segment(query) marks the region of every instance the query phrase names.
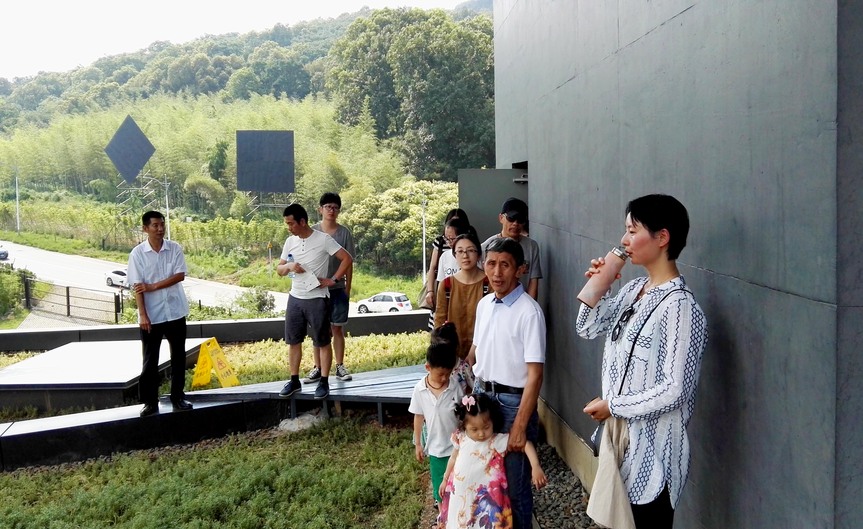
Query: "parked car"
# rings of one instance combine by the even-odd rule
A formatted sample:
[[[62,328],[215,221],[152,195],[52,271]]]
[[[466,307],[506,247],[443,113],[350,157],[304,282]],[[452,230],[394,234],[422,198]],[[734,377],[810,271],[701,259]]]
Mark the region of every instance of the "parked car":
[[[128,288],[127,281],[127,269],[117,269],[105,273],[105,279],[106,285],[110,287],[115,286],[126,288]]]
[[[390,312],[411,311],[412,307],[411,302],[405,294],[397,292],[383,292],[376,295],[358,302],[358,312],[362,314],[372,312]]]
[[[7,260],[8,258],[8,250],[1,246],[0,247],[0,260]]]

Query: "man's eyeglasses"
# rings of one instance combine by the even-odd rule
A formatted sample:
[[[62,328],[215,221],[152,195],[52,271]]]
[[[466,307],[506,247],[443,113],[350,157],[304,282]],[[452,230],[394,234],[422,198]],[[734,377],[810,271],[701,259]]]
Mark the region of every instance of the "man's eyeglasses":
[[[322,207],[322,208],[333,212],[339,212],[340,210],[340,206],[332,204],[327,204],[323,206]]]
[[[457,250],[454,252],[456,256],[463,256],[472,254],[476,254],[479,252],[474,248],[471,248],[467,249],[461,249]]]
[[[634,305],[632,305],[624,310],[614,327],[611,334],[612,341],[617,341],[622,333],[623,328],[626,324],[631,318],[635,312]]]

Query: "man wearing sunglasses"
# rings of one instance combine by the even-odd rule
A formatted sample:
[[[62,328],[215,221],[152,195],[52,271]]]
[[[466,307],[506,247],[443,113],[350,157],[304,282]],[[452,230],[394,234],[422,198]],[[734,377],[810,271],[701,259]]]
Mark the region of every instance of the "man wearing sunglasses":
[[[533,299],[537,299],[539,281],[542,277],[542,273],[539,248],[538,244],[526,234],[528,223],[528,207],[526,203],[518,198],[510,197],[503,203],[499,217],[502,228],[500,233],[492,236],[482,243],[482,253],[486,256],[486,250],[491,242],[500,238],[511,238],[520,244],[524,253],[524,264],[519,276],[519,280],[526,291]]]

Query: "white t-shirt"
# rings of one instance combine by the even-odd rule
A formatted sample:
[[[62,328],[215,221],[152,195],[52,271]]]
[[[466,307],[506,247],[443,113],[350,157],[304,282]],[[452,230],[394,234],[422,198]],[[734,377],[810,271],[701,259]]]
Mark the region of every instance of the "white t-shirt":
[[[458,422],[454,412],[455,403],[460,400],[464,394],[460,385],[454,377],[450,377],[448,387],[437,398],[426,385],[424,376],[414,387],[409,407],[409,412],[416,415],[422,415],[426,424],[427,436],[425,452],[433,457],[446,457],[451,455],[453,448],[451,437],[452,433],[456,430]]]
[[[281,259],[287,261],[289,254],[293,255],[293,260],[301,265],[305,272],[296,275],[292,280],[290,295],[300,299],[311,299],[329,297],[329,288],[320,288],[320,278],[327,278],[329,257],[343,248],[329,235],[320,231],[312,230],[311,234],[306,239],[293,235],[287,238],[281,254]]]
[[[526,363],[545,363],[546,337],[546,326],[542,311],[538,303],[525,292],[521,284],[517,284],[516,289],[504,298],[501,303],[495,302],[495,294],[491,293],[481,299],[477,306],[473,343],[476,347],[476,363],[473,369],[475,375],[485,380],[520,388],[526,387],[528,371]]]
[[[459,271],[460,267],[456,258],[453,253],[451,248],[448,247],[440,252],[439,257],[436,280],[438,283],[444,280],[445,278],[453,275]]]

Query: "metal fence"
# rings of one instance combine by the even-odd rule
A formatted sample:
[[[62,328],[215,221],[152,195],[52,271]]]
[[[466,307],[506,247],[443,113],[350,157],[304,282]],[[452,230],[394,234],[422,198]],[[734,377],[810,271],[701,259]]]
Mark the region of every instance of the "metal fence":
[[[124,296],[119,292],[113,293],[90,289],[59,285],[27,277],[24,281],[24,305],[28,310],[47,312],[74,318],[106,323],[119,323],[124,303]]]

